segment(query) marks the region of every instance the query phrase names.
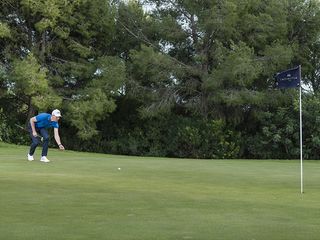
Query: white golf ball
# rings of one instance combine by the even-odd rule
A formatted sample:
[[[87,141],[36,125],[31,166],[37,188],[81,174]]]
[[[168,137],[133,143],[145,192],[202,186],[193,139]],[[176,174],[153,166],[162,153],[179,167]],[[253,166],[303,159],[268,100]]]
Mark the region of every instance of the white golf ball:
[[[120,166],[118,169],[119,170],[121,170]]]

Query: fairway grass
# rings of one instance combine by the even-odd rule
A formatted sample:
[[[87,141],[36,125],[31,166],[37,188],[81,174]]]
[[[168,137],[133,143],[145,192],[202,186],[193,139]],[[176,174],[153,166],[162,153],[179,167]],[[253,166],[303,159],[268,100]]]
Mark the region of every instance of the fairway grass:
[[[39,162],[40,148],[36,153],[34,162],[26,161],[27,146],[17,146],[0,143],[0,240],[90,240],[95,239],[104,240],[168,240],[187,239],[256,240],[265,239],[320,240],[320,161],[305,161],[305,194],[300,194],[300,166],[298,160],[200,160],[121,156],[65,151],[50,149],[48,158],[53,162],[48,164]]]

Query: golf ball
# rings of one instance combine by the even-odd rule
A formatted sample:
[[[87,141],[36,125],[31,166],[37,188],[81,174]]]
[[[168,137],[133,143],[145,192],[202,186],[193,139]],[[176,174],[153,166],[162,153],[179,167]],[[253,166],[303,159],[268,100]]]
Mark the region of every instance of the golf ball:
[[[121,170],[120,166],[118,169],[119,170]]]

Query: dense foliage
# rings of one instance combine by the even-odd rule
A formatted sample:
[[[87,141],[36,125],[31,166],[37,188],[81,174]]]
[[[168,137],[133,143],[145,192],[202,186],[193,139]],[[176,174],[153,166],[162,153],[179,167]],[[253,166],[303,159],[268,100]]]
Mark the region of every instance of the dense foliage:
[[[320,146],[320,115],[319,79],[320,53],[320,3],[316,0],[205,0],[201,1],[187,0],[145,0],[141,1],[81,0],[5,0],[0,2],[0,141],[26,144],[29,136],[16,125],[25,125],[29,118],[39,112],[60,108],[63,114],[61,132],[62,140],[68,149],[122,154],[202,158],[299,158],[299,94],[297,89],[282,91],[275,89],[273,75],[277,72],[302,64],[302,75],[305,89],[303,97],[304,158],[317,159]]]

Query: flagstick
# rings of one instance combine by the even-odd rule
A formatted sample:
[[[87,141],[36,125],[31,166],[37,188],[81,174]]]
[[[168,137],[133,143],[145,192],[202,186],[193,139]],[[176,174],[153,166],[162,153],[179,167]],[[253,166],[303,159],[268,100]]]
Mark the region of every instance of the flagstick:
[[[303,162],[302,145],[302,95],[301,78],[301,65],[299,65],[300,84],[299,89],[299,100],[300,124],[300,161],[301,179],[301,194],[303,194]]]

